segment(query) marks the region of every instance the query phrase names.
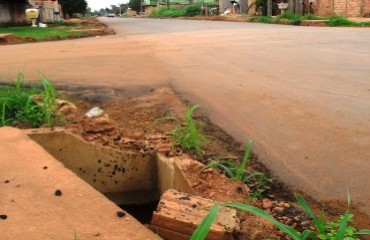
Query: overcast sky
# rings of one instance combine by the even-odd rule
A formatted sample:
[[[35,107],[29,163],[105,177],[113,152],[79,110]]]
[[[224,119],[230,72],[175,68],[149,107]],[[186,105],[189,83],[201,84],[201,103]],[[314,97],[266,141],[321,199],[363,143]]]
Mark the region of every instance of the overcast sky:
[[[102,8],[110,7],[112,5],[118,5],[120,3],[125,3],[128,1],[126,0],[87,0],[88,5],[93,11],[96,10],[100,10]]]

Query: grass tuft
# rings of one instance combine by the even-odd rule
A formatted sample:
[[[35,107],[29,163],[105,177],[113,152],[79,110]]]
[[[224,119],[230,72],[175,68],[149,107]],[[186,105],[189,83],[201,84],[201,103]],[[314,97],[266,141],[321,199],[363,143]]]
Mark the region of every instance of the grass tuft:
[[[195,110],[195,109],[199,107],[199,105],[194,105],[196,106],[188,106],[187,110],[185,114],[186,119],[185,124],[174,129],[172,132],[173,138],[174,136],[175,143],[179,143],[185,149],[189,150],[193,152],[197,155],[199,156],[200,155],[203,144],[205,137],[202,133],[202,127],[198,124],[196,122],[193,118],[193,114]]]
[[[0,86],[0,126],[8,126],[31,127],[39,127],[43,125],[52,126],[56,117],[56,90],[50,81],[45,76],[41,76],[40,82],[29,87],[25,86],[23,73],[21,71],[12,85],[6,86]]]

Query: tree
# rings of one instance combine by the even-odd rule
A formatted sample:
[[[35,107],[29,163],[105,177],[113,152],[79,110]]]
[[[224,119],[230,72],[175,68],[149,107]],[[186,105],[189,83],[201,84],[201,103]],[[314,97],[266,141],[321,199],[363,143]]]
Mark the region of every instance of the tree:
[[[128,6],[132,9],[138,12],[142,11],[141,10],[141,0],[130,0],[129,3],[129,5]]]
[[[88,5],[86,1],[87,0],[59,0],[59,2],[62,6],[63,13],[68,15],[68,17],[71,17],[78,13],[84,15],[86,11]]]

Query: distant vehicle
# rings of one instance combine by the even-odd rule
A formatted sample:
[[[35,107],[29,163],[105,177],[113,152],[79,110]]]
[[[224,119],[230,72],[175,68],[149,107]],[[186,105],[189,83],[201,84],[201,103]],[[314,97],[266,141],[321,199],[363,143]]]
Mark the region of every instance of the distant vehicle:
[[[115,16],[115,14],[113,13],[108,13],[107,16],[109,18],[114,18]]]

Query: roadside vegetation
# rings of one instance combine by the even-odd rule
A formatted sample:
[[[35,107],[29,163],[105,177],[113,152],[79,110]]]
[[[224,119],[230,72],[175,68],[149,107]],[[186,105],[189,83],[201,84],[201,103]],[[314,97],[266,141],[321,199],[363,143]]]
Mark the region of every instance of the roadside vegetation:
[[[185,114],[185,119],[186,119],[185,123],[181,126],[176,127],[172,132],[172,136],[174,137],[175,143],[181,144],[181,147],[194,153],[198,156],[200,155],[206,137],[202,132],[202,125],[194,120],[193,115],[194,111],[200,106],[198,104],[193,106],[188,106],[187,110]]]
[[[14,34],[19,37],[24,38],[31,38],[37,41],[49,40],[69,38],[78,37],[84,36],[84,32],[71,32],[69,31],[75,28],[74,26],[70,26],[67,24],[58,24],[54,26],[55,25],[51,24],[47,28],[29,27],[31,26],[23,27],[25,26],[19,27],[12,27],[0,28],[0,33],[10,33]]]
[[[202,168],[201,171],[202,172],[207,169],[212,168],[217,169],[222,172],[228,177],[242,182],[247,185],[250,189],[250,194],[252,198],[257,198],[261,199],[268,191],[270,188],[269,184],[272,183],[272,179],[270,179],[265,173],[255,171],[253,172],[249,170],[248,171],[249,159],[252,147],[252,141],[250,140],[247,145],[246,145],[241,163],[238,165],[233,162],[229,160],[219,160],[221,161],[213,160],[209,161],[209,163]]]
[[[360,27],[370,27],[370,22],[355,22],[348,19],[344,17],[338,16],[321,17],[313,14],[309,14],[303,15],[304,16],[294,14],[290,12],[287,12],[277,17],[261,16],[254,16],[250,17],[249,21],[251,22],[255,22],[275,24],[282,23],[292,25],[299,25],[305,20],[324,20],[324,23],[329,26],[337,26]]]
[[[39,82],[31,84],[30,86],[25,86],[24,77],[22,73],[19,73],[16,80],[14,81],[12,85],[0,86],[0,126],[36,127],[39,127],[44,125],[52,127],[57,120],[57,116],[56,112],[57,108],[56,95],[56,91],[53,85],[45,76],[41,76]]]
[[[349,225],[353,217],[353,215],[349,213],[350,201],[349,193],[347,196],[348,207],[346,212],[340,215],[336,221],[330,221],[325,218],[324,210],[322,210],[320,217],[314,213],[304,198],[296,194],[295,196],[297,201],[306,214],[312,218],[315,231],[309,230],[305,230],[301,233],[293,228],[278,221],[265,211],[251,205],[239,203],[225,203],[223,204],[217,203],[213,206],[200,224],[194,232],[190,240],[204,240],[206,237],[210,229],[212,224],[215,220],[219,211],[222,206],[234,208],[241,211],[246,211],[261,217],[267,220],[273,224],[280,230],[286,234],[290,239],[297,240],[304,240],[308,239],[319,240],[360,240],[360,237],[366,235],[370,235],[370,230],[366,229],[359,230]]]
[[[189,16],[191,17],[196,16],[201,14],[201,4],[189,4],[191,5],[177,7],[171,6],[172,7],[163,6],[157,7],[152,10],[149,15],[149,17],[157,17],[155,18],[162,17],[174,18],[176,17]]]
[[[90,36],[103,35],[108,34],[107,27],[96,20],[96,19],[91,18],[89,19],[79,19],[69,20],[61,22],[47,22],[47,27],[15,26],[17,27],[6,27],[0,28],[0,34],[14,34],[15,38],[10,40],[7,44],[17,43],[21,43],[39,41],[59,40],[85,37]],[[91,31],[92,28],[95,31]]]
[[[322,17],[312,14],[306,14],[302,16],[289,12],[287,12],[277,17],[261,16],[253,16],[249,17],[244,21],[275,24],[301,25],[302,21],[307,20],[323,20],[323,24],[325,24],[328,26],[337,26],[360,27],[370,27],[370,22],[357,22],[349,20],[345,17],[339,16],[334,16]],[[191,17],[201,15],[201,4],[192,4],[192,5],[176,7],[172,6],[169,7],[165,6],[156,7],[149,13],[149,17],[156,18],[173,18],[186,16]]]

